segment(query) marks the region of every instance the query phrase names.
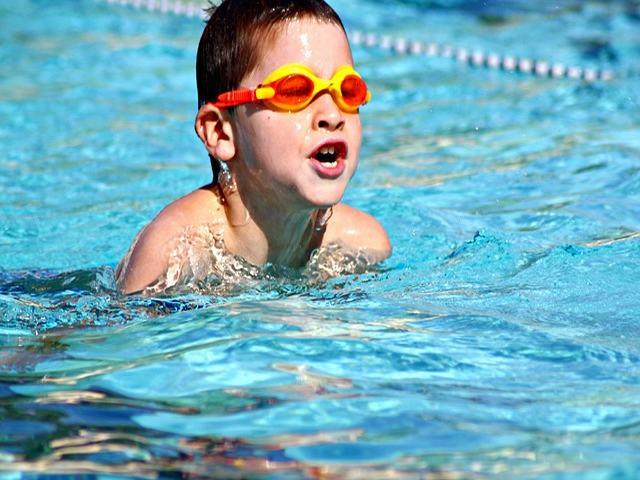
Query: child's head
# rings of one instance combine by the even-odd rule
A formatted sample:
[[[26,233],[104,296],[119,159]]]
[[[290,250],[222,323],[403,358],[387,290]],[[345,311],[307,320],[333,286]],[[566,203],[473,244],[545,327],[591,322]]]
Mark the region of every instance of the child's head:
[[[310,18],[337,25],[344,31],[344,27],[337,13],[322,0],[224,0],[219,6],[210,8],[211,14],[200,40],[197,55],[196,72],[199,107],[210,101],[215,101],[220,93],[236,89],[244,77],[254,69],[260,60],[268,51],[277,26],[285,22],[297,19]]]
[[[244,202],[291,206],[295,209],[330,206],[339,202],[357,166],[361,139],[361,126],[357,108],[368,100],[366,85],[353,69],[353,60],[344,28],[337,14],[322,0],[226,0],[214,10],[202,36],[198,50],[197,75],[200,108],[196,121],[196,131],[210,154],[215,179],[218,173],[217,159],[230,167]],[[285,88],[285,79],[294,83]],[[232,105],[242,105],[231,112]]]

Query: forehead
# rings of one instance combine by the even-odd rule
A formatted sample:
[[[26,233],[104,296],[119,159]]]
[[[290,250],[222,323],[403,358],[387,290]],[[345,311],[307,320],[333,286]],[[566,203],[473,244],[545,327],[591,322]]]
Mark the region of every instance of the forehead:
[[[353,65],[353,61],[350,48],[345,33],[338,25],[318,20],[314,18],[303,18],[284,22],[275,26],[267,45],[262,45],[262,56],[255,69],[246,76],[244,81],[247,85],[259,83],[271,72],[282,65],[293,63],[300,63],[309,67],[318,75],[326,78],[331,76],[340,65]]]

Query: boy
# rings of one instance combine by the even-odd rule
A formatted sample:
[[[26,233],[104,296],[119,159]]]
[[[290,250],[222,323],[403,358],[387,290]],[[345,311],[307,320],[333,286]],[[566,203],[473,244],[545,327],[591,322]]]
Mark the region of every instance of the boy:
[[[356,170],[361,140],[361,127],[358,109],[370,98],[366,85],[352,67],[353,61],[343,25],[335,12],[322,0],[226,0],[218,7],[214,7],[199,43],[196,70],[199,106],[194,128],[210,156],[214,177],[213,182],[171,203],[140,233],[116,271],[117,284],[124,293],[156,292],[191,279],[217,272],[214,258],[222,251],[240,257],[254,265],[269,263],[294,267],[304,265],[315,248],[337,245],[346,252],[364,252],[370,262],[380,261],[390,254],[391,248],[385,230],[372,216],[340,203],[347,185]]]

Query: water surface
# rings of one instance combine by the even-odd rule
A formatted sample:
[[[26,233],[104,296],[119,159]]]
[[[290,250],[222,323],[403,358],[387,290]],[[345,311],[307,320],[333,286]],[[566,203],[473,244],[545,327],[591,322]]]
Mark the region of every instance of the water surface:
[[[349,29],[614,70],[615,80],[593,84],[469,68],[449,59],[398,55],[385,50],[354,47],[354,57],[374,92],[373,101],[362,110],[364,133],[361,165],[345,201],[373,214],[387,227],[395,254],[377,268],[315,284],[298,275],[270,271],[225,295],[184,294],[158,297],[121,297],[114,288],[113,269],[137,231],[167,202],[209,181],[208,160],[191,129],[196,106],[194,66],[201,21],[98,2],[20,0],[0,7],[0,313],[0,470],[5,472],[212,476],[222,478],[410,478],[431,474],[436,478],[635,478],[640,475],[640,236],[639,7],[637,1],[584,2],[346,1],[332,1]]]

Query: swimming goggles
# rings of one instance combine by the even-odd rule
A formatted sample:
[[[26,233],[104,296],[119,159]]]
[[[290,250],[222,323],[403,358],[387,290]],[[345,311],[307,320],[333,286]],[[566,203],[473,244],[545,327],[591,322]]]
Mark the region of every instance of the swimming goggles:
[[[318,78],[308,67],[300,64],[287,64],[270,73],[260,85],[253,89],[245,88],[222,93],[214,104],[217,108],[227,108],[254,102],[262,102],[269,108],[276,110],[293,112],[302,110],[307,107],[320,92],[329,91],[338,107],[346,113],[356,113],[359,107],[368,102],[371,96],[366,84],[359,74],[350,65],[344,65],[338,68],[331,79]]]

